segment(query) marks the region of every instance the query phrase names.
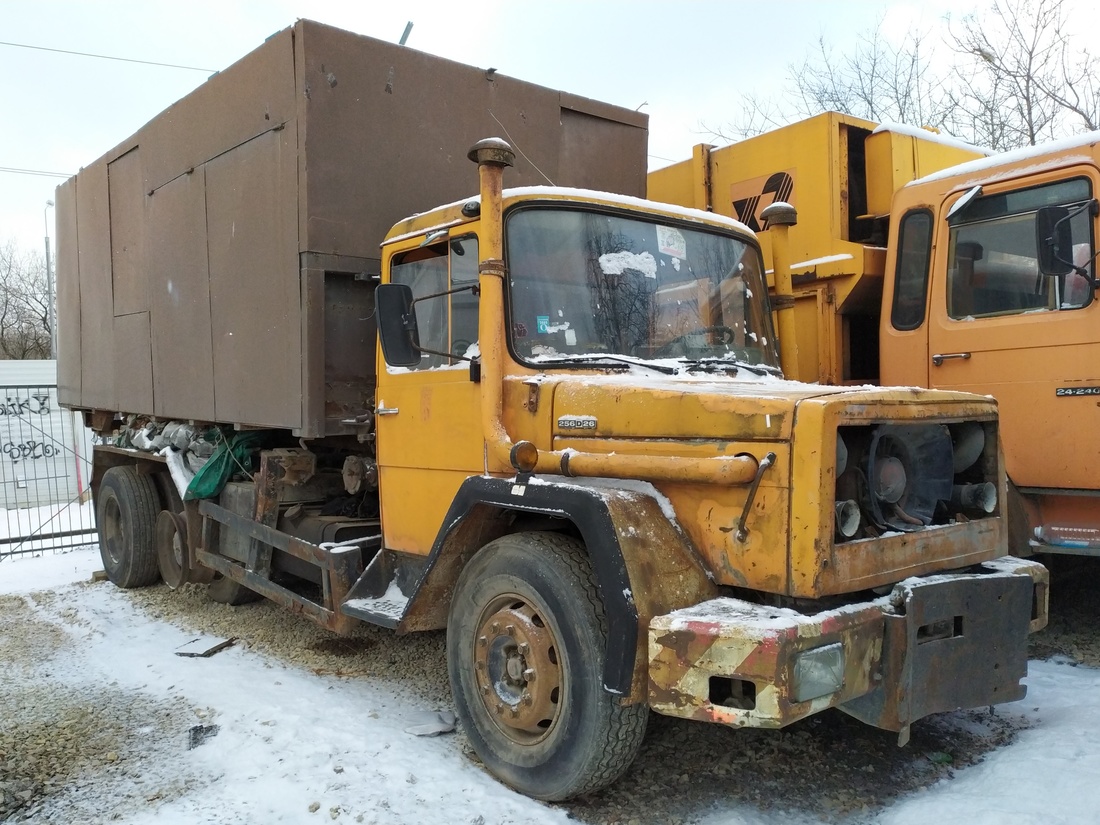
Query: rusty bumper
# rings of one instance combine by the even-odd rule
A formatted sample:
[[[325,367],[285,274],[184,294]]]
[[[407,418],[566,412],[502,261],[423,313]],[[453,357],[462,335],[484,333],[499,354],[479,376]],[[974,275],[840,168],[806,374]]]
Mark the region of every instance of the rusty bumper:
[[[1046,624],[1048,574],[1043,565],[1006,556],[963,573],[906,579],[881,598],[813,614],[763,606],[734,598],[717,599],[653,618],[649,631],[649,700],[653,709],[663,714],[741,727],[779,728],[830,707],[837,707],[871,725],[905,733],[912,721],[940,711],[997,704],[1023,698],[1027,688],[1019,683],[1027,671],[1027,634]]]

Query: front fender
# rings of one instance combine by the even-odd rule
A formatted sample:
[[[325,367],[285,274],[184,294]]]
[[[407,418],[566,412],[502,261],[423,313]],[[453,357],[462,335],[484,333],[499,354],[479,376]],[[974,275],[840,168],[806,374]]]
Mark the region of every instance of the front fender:
[[[516,529],[511,526],[517,512],[560,518],[575,525],[591,559],[607,621],[608,642],[603,675],[603,686],[610,692],[629,696],[629,701],[644,701],[647,694],[646,630],[652,617],[717,596],[717,590],[685,535],[678,529],[668,501],[649,484],[598,479],[557,480],[540,477],[525,481],[473,475],[464,482],[451,505],[397,631],[401,632],[445,627],[454,586],[466,562],[486,543]]]

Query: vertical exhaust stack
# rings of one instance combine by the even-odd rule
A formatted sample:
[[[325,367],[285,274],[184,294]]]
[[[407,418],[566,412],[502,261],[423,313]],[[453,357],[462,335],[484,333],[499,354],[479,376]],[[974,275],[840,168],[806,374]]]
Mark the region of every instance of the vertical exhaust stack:
[[[794,207],[784,202],[775,202],[762,211],[761,218],[765,220],[765,225],[772,234],[772,264],[776,291],[775,306],[779,339],[778,343],[782,370],[786,377],[799,376],[797,342],[795,324],[793,290],[789,259],[788,228],[797,224],[797,214]]]
[[[509,144],[498,138],[487,138],[476,143],[468,152],[468,158],[478,164],[481,205],[481,221],[479,275],[480,301],[478,328],[481,363],[481,409],[482,429],[487,451],[487,471],[502,471],[509,467],[509,456],[512,444],[502,420],[503,366],[501,320],[504,316],[504,276],[502,210],[503,169],[514,165],[515,155]]]

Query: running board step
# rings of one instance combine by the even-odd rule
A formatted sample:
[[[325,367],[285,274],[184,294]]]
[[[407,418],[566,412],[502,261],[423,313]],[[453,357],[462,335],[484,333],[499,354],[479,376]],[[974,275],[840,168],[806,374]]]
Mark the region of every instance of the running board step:
[[[346,599],[338,608],[342,614],[388,628],[396,628],[405,614],[407,607],[426,566],[426,557],[382,549],[374,556],[360,577],[350,590]]]

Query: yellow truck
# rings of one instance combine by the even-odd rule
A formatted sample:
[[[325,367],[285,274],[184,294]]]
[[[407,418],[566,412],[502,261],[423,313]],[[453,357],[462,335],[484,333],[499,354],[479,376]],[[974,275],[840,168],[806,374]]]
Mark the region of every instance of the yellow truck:
[[[1100,400],[1099,343],[1095,278],[1097,187],[1100,183],[1100,135],[1093,133],[1051,144],[992,156],[922,129],[877,124],[834,113],[827,113],[724,148],[695,147],[692,159],[649,174],[649,198],[730,214],[760,228],[763,210],[780,201],[797,209],[797,224],[784,229],[786,253],[763,237],[766,260],[775,262],[774,290],[789,267],[790,295],[776,297],[780,322],[791,326],[779,336],[789,377],[832,384],[875,383],[969,391],[997,398],[1009,486],[1010,549],[1019,556],[1037,553],[1100,554],[1100,480],[1091,465],[1100,447],[1088,424]]]
[[[104,566],[118,586],[207,584],[212,598],[233,603],[261,594],[341,634],[363,621],[407,632],[447,628],[447,668],[461,726],[488,771],[526,795],[555,801],[604,787],[624,773],[640,747],[650,711],[736,727],[778,728],[832,707],[907,738],[911,723],[933,713],[1016,700],[1025,694],[1028,633],[1046,622],[1047,574],[1041,564],[1005,555],[1004,486],[995,403],[968,393],[796,383],[781,376],[760,247],[751,230],[730,218],[576,186],[612,174],[630,145],[644,161],[644,117],[533,87],[374,43],[357,43],[303,20],[58,189],[62,397],[109,441],[95,448],[93,483]],[[463,95],[495,98],[495,117],[529,123],[523,161],[501,138],[480,139],[464,161],[468,193],[398,221],[383,235],[377,260],[323,244],[364,242],[340,216],[375,197],[378,210],[430,165],[445,178],[458,147],[415,151],[440,136],[408,125],[433,94],[445,95],[450,112],[440,129],[457,128]],[[207,160],[178,134],[212,107],[236,121],[235,149],[206,145]],[[401,138],[347,150],[344,175],[324,151],[358,117]],[[504,175],[529,175],[534,164],[574,185],[504,187]],[[563,128],[615,135],[607,162],[587,167],[594,148]],[[634,161],[599,188],[645,186]],[[264,98],[273,71],[280,66],[297,94]],[[419,94],[408,60],[430,66]],[[87,378],[114,364],[110,386]],[[223,101],[243,80],[253,83],[228,106]],[[288,300],[298,313],[271,311]]]

